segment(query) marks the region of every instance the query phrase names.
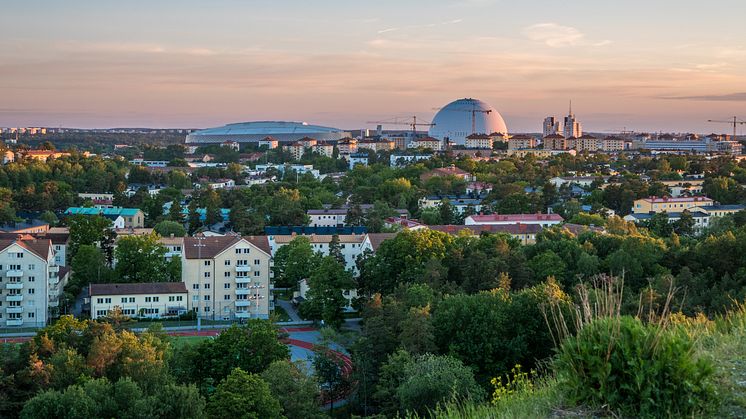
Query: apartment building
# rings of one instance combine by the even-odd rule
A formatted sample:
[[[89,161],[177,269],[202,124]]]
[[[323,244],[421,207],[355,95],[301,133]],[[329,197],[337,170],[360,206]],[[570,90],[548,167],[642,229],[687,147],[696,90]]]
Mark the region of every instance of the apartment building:
[[[279,143],[277,139],[270,136],[269,136],[259,140],[258,145],[260,147],[265,147],[269,149],[274,149],[278,147]]]
[[[340,154],[351,154],[357,152],[358,146],[357,140],[350,138],[342,138],[337,143],[337,147]]]
[[[705,196],[681,197],[654,197],[643,198],[635,200],[631,211],[635,214],[643,214],[663,212],[674,213],[682,212],[685,210],[689,210],[694,207],[713,206],[715,201]]]
[[[494,138],[492,136],[485,134],[472,134],[467,136],[465,142],[465,147],[469,149],[493,149]]]
[[[305,152],[306,147],[299,142],[294,142],[283,146],[283,151],[290,153],[294,160],[300,160]]]
[[[346,219],[350,206],[345,206],[342,208],[328,208],[307,210],[307,214],[309,217],[309,226],[314,227],[341,227],[346,225]],[[410,214],[407,209],[394,209],[398,216],[404,218],[408,218]],[[364,213],[369,211],[373,208],[373,204],[361,204],[360,208]]]
[[[536,147],[537,143],[536,139],[534,137],[526,135],[513,135],[508,141],[508,149],[511,150],[530,149]]]
[[[412,141],[408,144],[408,148],[415,148],[430,149],[434,151],[443,151],[443,142],[437,139],[430,137],[425,137],[423,138],[417,138]]]
[[[358,142],[358,149],[369,149],[375,152],[382,151],[390,151],[394,149],[396,145],[394,141],[386,139],[370,139],[366,140],[362,140]]]
[[[9,326],[43,327],[49,322],[49,308],[57,305],[60,293],[65,284],[60,282],[59,267],[55,263],[54,250],[50,239],[37,239],[29,235],[21,235],[13,239],[0,239],[0,325]]]
[[[196,311],[201,318],[221,319],[268,318],[271,307],[271,251],[267,236],[230,236],[192,237],[184,237],[182,264],[182,280],[186,285],[189,296],[187,307]]]
[[[356,264],[357,258],[364,253],[365,249],[372,250],[366,243],[366,234],[341,234],[336,237],[338,237],[340,246],[340,250],[344,258],[346,269],[357,275],[358,271]],[[334,235],[319,235],[313,234],[301,236],[308,239],[314,251],[328,257],[331,242],[332,242]],[[278,249],[294,240],[298,235],[275,235],[268,237],[273,257]]]
[[[330,158],[333,157],[334,147],[334,145],[328,142],[319,142],[313,146],[313,150],[317,153]]]
[[[119,308],[125,316],[155,318],[174,317],[187,312],[188,294],[185,284],[181,282],[162,282],[158,283],[129,283],[107,284],[90,284],[89,290],[91,314],[91,319],[96,319],[107,316],[114,308]]]

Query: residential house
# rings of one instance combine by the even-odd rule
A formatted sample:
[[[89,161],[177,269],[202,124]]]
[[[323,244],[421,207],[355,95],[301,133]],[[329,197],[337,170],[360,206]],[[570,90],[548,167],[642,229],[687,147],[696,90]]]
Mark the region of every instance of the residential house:
[[[120,309],[122,314],[130,317],[157,318],[175,317],[187,313],[188,293],[184,282],[157,282],[155,283],[105,283],[101,284],[91,283],[89,289],[91,319],[96,319],[107,316],[115,309]]]

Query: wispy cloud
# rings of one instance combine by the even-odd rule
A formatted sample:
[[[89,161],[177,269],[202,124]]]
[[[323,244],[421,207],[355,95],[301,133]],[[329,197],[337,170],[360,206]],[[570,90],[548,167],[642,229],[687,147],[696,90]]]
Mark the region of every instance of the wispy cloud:
[[[705,95],[685,96],[666,96],[660,97],[663,99],[681,100],[700,101],[726,101],[741,102],[746,101],[746,92],[737,92],[737,93]]]
[[[607,45],[612,42],[608,40],[594,41],[588,41],[583,33],[576,28],[555,23],[538,23],[527,27],[523,29],[522,34],[529,39],[533,41],[542,43],[550,47],[557,48],[584,45],[594,46],[598,47]]]
[[[392,32],[403,30],[407,30],[427,28],[433,28],[438,26],[458,24],[463,22],[463,19],[459,18],[441,22],[433,22],[415,25],[411,25],[399,27],[390,27],[382,29],[377,31],[378,34],[382,34]]]

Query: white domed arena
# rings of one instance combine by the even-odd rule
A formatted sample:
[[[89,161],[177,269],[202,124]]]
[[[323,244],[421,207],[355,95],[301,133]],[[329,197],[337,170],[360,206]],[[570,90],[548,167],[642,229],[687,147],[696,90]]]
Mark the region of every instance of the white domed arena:
[[[449,103],[437,113],[432,121],[433,125],[429,131],[429,136],[441,140],[448,139],[452,142],[459,145],[465,144],[466,137],[472,134],[508,133],[507,127],[500,113],[490,105],[480,100],[471,98],[463,98]]]

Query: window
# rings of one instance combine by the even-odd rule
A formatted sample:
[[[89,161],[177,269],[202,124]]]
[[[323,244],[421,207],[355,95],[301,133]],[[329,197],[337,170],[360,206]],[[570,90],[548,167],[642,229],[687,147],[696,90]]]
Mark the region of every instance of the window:
[[[17,258],[21,259],[22,258],[24,257],[24,253],[17,253]]]
[[[210,307],[208,306],[209,307],[205,307],[204,310],[205,312],[209,312],[210,311]]]
[[[199,288],[199,284],[193,284],[193,290],[198,290]]]
[[[210,300],[210,296],[209,295],[205,295],[204,297],[204,301],[208,301]]]
[[[28,288],[28,294],[35,294],[35,290],[34,288],[30,288],[29,290]]]
[[[260,265],[260,261],[259,259],[255,259],[254,262],[255,265]]]
[[[209,260],[205,260],[204,262],[204,266],[209,266],[211,265],[211,261]]]
[[[103,304],[103,298],[97,298],[97,303],[99,304]]]
[[[135,301],[135,297],[130,297],[129,300],[130,303],[134,303]]]
[[[28,279],[29,282],[33,282],[35,281],[35,277],[33,276],[29,276]]]
[[[29,312],[28,314],[28,318],[33,318],[35,317],[35,313],[33,312]]]
[[[224,285],[224,289],[230,289],[230,283],[225,283]]]
[[[204,288],[206,289],[210,289],[210,285],[211,284],[207,283],[205,285],[204,283]]]
[[[209,272],[205,272],[204,275],[205,278],[209,278],[211,275],[211,273]]]
[[[231,298],[232,297],[228,294],[225,294],[224,296],[224,300],[230,300]]]
[[[121,303],[127,303],[128,298],[127,297],[123,297],[122,299],[121,297]]]
[[[105,298],[105,303],[107,304],[111,304],[112,300],[111,298]]]
[[[199,298],[198,295],[193,295],[192,298],[193,301],[198,301]]]
[[[230,278],[231,275],[230,272],[226,271],[225,273],[224,271],[224,277],[226,278]]]
[[[151,298],[152,297],[149,296],[145,297],[145,301],[146,303],[150,303],[151,302]]]
[[[29,264],[28,267],[29,270],[35,270],[35,264]]]
[[[238,260],[236,264],[236,266],[247,266],[248,264],[248,260]]]
[[[97,310],[97,316],[106,316],[108,314],[107,310]]]
[[[241,249],[236,248],[235,251],[236,254],[240,254],[241,253]]]
[[[160,297],[157,296],[153,297],[153,302],[159,302],[159,298]]]
[[[224,263],[225,266],[230,266],[231,264],[231,260],[225,260]]]
[[[256,277],[260,276],[260,272],[259,271],[255,271],[254,274],[255,278]]]
[[[176,301],[180,302],[184,299],[183,298],[182,296],[176,296]]]
[[[175,300],[175,296],[169,296],[169,302],[174,302]]]

